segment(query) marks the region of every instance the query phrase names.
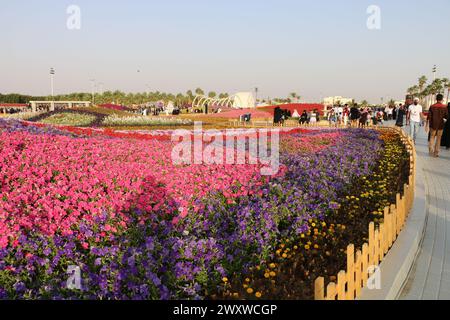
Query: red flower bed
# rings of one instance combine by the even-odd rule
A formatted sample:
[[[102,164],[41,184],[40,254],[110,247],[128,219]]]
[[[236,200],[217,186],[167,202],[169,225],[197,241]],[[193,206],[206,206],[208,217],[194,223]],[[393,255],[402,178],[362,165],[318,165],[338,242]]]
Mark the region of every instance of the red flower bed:
[[[99,107],[113,110],[124,111],[130,111],[131,109],[125,106],[112,104],[101,104],[103,105],[98,105]]]

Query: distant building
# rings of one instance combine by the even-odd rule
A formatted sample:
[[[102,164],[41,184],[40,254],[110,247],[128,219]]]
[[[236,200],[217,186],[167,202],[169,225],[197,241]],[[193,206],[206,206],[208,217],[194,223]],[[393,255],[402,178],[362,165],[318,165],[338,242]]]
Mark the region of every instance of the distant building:
[[[323,103],[325,107],[332,106],[336,104],[340,104],[342,105],[354,103],[352,98],[345,98],[341,96],[335,96],[333,97],[327,97],[323,99]]]

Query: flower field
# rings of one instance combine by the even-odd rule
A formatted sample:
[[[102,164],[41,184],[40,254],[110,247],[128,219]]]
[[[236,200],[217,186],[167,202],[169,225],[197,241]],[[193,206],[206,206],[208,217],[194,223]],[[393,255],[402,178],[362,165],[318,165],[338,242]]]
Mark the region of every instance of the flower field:
[[[403,184],[403,172],[408,172],[406,151],[396,136],[369,130],[314,131],[292,130],[281,135],[280,172],[272,177],[260,176],[260,165],[174,165],[171,160],[172,143],[164,132],[155,135],[64,127],[54,127],[0,119],[0,298],[5,299],[232,299],[256,299],[263,298],[312,299],[312,282],[319,275],[333,275],[346,262],[343,250],[349,242],[363,242],[369,221],[380,222],[379,210],[388,203]],[[80,266],[82,278],[82,290],[67,290],[68,267]]]
[[[165,117],[157,117],[139,116],[119,117],[115,115],[112,115],[103,120],[103,125],[108,126],[140,126],[163,125],[188,125],[192,124],[192,121],[187,119],[181,119]]]
[[[65,125],[69,124],[73,126],[88,126],[97,119],[96,118],[96,117],[92,115],[87,114],[75,113],[59,113],[61,114],[56,114],[48,117],[42,120],[42,123],[48,124],[61,125]]]
[[[140,127],[169,126],[192,125],[194,121],[187,119],[183,119],[175,117],[160,117],[144,116],[133,114],[118,106],[110,105],[102,105],[98,107],[91,107],[77,108],[47,112],[38,114],[34,113],[13,114],[10,118],[26,120],[38,123],[53,125],[61,125],[77,127]]]

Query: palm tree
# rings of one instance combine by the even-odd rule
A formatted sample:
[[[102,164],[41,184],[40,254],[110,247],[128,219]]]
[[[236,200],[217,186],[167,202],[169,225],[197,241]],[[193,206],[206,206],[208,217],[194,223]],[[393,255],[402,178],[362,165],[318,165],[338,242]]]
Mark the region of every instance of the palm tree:
[[[418,83],[419,95],[421,99],[423,96],[423,91],[424,87],[428,80],[426,77],[427,76],[422,76],[418,79]]]
[[[445,96],[445,91],[447,91],[447,100],[448,102],[450,87],[450,80],[447,78],[443,78],[442,80],[442,84],[443,92],[442,92]]]
[[[212,91],[208,93],[208,97],[211,98],[215,98],[217,96],[216,92]]]
[[[407,89],[408,94],[415,96],[417,96],[419,93],[419,87],[416,85],[413,86]]]
[[[194,97],[192,90],[188,90],[186,93],[186,95],[189,101],[189,103],[191,103]]]
[[[195,89],[196,96],[197,95],[204,95],[204,91],[200,88],[199,88]]]
[[[177,105],[179,106],[183,104],[184,96],[180,93],[178,93],[175,98],[176,102]]]
[[[295,100],[297,96],[298,95],[294,92],[293,92],[289,94],[289,98],[291,98]]]
[[[447,84],[447,103],[449,103],[450,88],[450,81],[448,81]]]

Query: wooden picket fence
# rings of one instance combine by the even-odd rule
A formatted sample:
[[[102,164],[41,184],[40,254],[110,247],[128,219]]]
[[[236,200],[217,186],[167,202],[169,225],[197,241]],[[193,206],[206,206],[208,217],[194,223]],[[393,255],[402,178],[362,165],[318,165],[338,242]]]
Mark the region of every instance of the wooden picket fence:
[[[396,203],[384,208],[384,220],[377,229],[372,221],[369,226],[369,234],[368,243],[365,243],[360,250],[355,251],[354,245],[350,244],[347,248],[347,271],[341,270],[337,276],[337,282],[332,282],[328,284],[325,291],[325,284],[324,277],[317,278],[315,282],[315,300],[353,300],[359,297],[363,288],[367,285],[368,280],[373,272],[374,267],[378,266],[384,258],[400,233],[412,208],[415,195],[415,179],[416,151],[413,141],[399,128],[386,127],[379,130],[392,130],[399,134],[410,154],[410,173],[408,183],[404,185],[404,190],[403,195],[396,194]]]

